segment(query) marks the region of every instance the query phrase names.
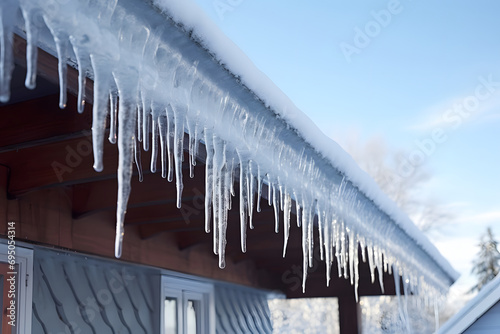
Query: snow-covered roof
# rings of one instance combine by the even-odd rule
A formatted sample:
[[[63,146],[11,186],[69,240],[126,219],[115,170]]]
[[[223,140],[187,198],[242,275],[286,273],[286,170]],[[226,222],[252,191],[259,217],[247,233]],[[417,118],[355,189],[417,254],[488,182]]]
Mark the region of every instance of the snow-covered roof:
[[[481,289],[479,293],[472,299],[439,329],[438,334],[446,334],[463,333],[468,328],[494,305],[500,301],[500,274]]]
[[[191,164],[195,165],[200,143],[206,147],[206,231],[214,233],[214,252],[219,255],[219,265],[224,268],[227,219],[236,178],[240,185],[241,249],[246,250],[246,231],[259,204],[263,189],[268,189],[267,198],[276,211],[276,230],[283,229],[286,248],[291,212],[296,213],[298,226],[302,228],[303,265],[312,267],[313,229],[318,228],[322,254],[327,266],[328,282],[332,262],[336,259],[345,276],[351,276],[351,284],[358,285],[358,243],[369,263],[372,273],[395,270],[414,293],[431,288],[444,292],[458,275],[435,247],[338,145],[324,134],[216,27],[194,3],[184,0],[156,0],[152,3],[133,0],[4,0],[0,5],[3,31],[0,82],[0,101],[8,101],[10,75],[13,65],[10,32],[14,31],[27,39],[28,86],[32,86],[36,67],[36,45],[58,56],[60,63],[61,106],[65,105],[66,84],[64,63],[68,62],[78,68],[80,75],[79,106],[84,104],[83,87],[86,76],[94,80],[93,125],[94,169],[101,171],[106,118],[110,117],[109,140],[119,146],[116,257],[120,256],[124,231],[123,227],[135,154],[142,147],[153,152],[154,166],[158,157],[162,164],[162,176],[176,182],[179,207],[182,194],[182,156],[185,132],[189,137],[189,155]],[[284,212],[283,227],[279,228],[279,210]]]

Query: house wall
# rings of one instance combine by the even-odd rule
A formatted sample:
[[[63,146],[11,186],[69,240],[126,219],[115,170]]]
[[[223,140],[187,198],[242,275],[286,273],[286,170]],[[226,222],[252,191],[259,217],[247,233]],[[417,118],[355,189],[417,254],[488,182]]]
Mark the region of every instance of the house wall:
[[[114,259],[116,213],[114,207],[96,211],[77,218],[73,218],[73,213],[78,211],[75,205],[95,201],[94,197],[99,197],[93,192],[83,196],[78,192],[74,192],[72,187],[64,187],[36,190],[12,199],[7,198],[8,178],[9,170],[0,165],[0,235],[6,236],[8,230],[7,221],[16,222],[16,237],[24,241],[64,248]],[[190,274],[216,280],[221,280],[257,288],[278,289],[282,281],[275,277],[271,277],[265,270],[257,270],[254,262],[250,260],[233,261],[228,256],[226,269],[220,270],[218,266],[218,258],[212,252],[212,236],[203,232],[203,242],[183,247],[179,244],[180,239],[176,233],[164,233],[144,240],[138,231],[140,226],[130,224],[125,227],[126,235],[123,248],[122,260]],[[107,188],[112,194],[116,194],[116,183]],[[172,214],[181,215],[173,203]],[[115,180],[103,182],[113,184]],[[165,208],[165,213],[169,212],[169,208]],[[91,162],[87,166],[93,166]]]
[[[216,325],[216,330],[217,334],[250,333],[272,333],[272,328],[270,310],[267,302],[268,298],[267,294],[254,289],[249,289],[233,286],[226,284],[216,284],[215,289]]]
[[[495,334],[500,333],[500,301],[494,305],[486,312],[471,325],[464,333],[469,334]]]
[[[159,333],[160,319],[159,309],[160,283],[160,274],[158,270],[152,270],[126,265],[116,264],[109,261],[103,261],[87,258],[83,256],[40,249],[36,249],[34,255],[33,304],[32,333],[96,333],[100,334],[113,333]]]
[[[161,276],[166,274],[160,269],[127,264],[61,251],[52,250],[35,246],[34,254],[32,334],[94,333],[98,334],[115,333],[160,333],[161,285]],[[268,293],[261,290],[200,278],[203,281],[214,283],[214,292],[216,320],[216,333],[272,333],[271,317],[267,301]]]

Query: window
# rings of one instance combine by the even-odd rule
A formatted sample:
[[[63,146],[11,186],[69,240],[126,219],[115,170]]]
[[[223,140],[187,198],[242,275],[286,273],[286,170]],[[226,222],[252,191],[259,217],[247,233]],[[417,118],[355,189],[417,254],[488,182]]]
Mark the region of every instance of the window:
[[[211,334],[215,333],[215,315],[213,285],[209,283],[202,282],[190,279],[167,276],[162,276],[162,334]]]
[[[0,288],[2,292],[2,297],[0,300],[2,315],[0,318],[0,329],[2,334],[8,333],[10,334],[27,333],[31,333],[32,296],[33,260],[32,250],[20,247],[13,242],[7,244],[0,244]]]

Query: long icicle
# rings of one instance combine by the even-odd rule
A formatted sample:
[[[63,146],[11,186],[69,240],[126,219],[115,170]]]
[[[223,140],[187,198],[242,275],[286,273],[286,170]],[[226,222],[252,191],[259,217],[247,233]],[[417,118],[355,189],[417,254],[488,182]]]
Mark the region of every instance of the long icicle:
[[[68,42],[65,37],[60,38],[59,36],[54,38],[56,44],[56,48],[58,60],[59,85],[60,89],[59,107],[62,109],[66,108],[67,102],[67,65],[66,61],[67,55],[67,46]]]
[[[283,258],[285,258],[288,243],[290,227],[290,220],[291,208],[292,200],[289,194],[288,193],[286,188],[285,187],[284,194],[284,237],[283,254]]]
[[[119,131],[118,142],[119,157],[118,166],[118,188],[117,211],[115,250],[115,255],[117,258],[121,257],[124,232],[124,222],[127,205],[131,189],[130,185],[132,173],[134,147],[135,143],[136,109],[136,102],[126,98],[121,98],[119,103],[118,124],[118,133]],[[123,80],[127,82],[122,84],[122,79],[117,76],[116,80],[120,95],[128,97],[135,96],[136,89],[130,89],[129,78]]]
[[[204,137],[206,152],[205,177],[205,197],[204,201],[205,207],[205,232],[209,233],[211,229],[210,227],[211,221],[211,213],[213,186],[213,145],[212,147],[213,140],[211,132],[207,129],[205,129],[204,133],[205,139]]]
[[[92,139],[94,159],[93,169],[100,173],[103,169],[103,148],[106,122],[106,118],[108,111],[108,102],[109,94],[108,88],[112,79],[111,74],[106,67],[107,63],[105,59],[102,59],[97,56],[92,56],[91,60],[94,73],[94,99],[93,106],[92,129]]]
[[[34,11],[30,10],[24,10],[22,11],[25,22],[27,47],[26,48],[26,59],[27,71],[25,81],[25,85],[28,89],[32,89],[36,88],[37,66],[38,46],[37,46],[39,34],[40,27],[36,26],[35,22],[37,22],[42,18],[34,19]]]
[[[240,213],[240,227],[241,249],[244,254],[246,251],[246,242],[247,220],[247,211],[248,207],[247,202],[248,199],[247,194],[247,178],[246,176],[247,166],[240,156],[240,163],[239,167],[240,173],[240,182],[239,187],[240,191],[239,195],[240,199],[240,207],[239,205]]]
[[[182,167],[183,154],[184,132],[184,122],[183,111],[180,111],[185,107],[172,106],[174,111],[174,151],[175,173],[176,178],[177,200],[177,208],[181,208],[182,194],[183,190]]]

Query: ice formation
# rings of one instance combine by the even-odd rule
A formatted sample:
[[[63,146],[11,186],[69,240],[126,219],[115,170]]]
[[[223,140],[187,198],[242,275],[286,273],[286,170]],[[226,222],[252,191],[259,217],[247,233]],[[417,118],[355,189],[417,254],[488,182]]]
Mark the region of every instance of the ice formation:
[[[184,150],[188,152],[191,175],[202,142],[206,150],[205,231],[213,233],[213,252],[219,256],[219,267],[224,268],[228,209],[237,207],[240,213],[241,251],[246,252],[246,230],[253,227],[253,213],[260,210],[260,198],[266,197],[275,210],[275,230],[284,234],[283,257],[286,252],[292,212],[297,216],[296,225],[302,229],[303,268],[313,265],[314,234],[318,232],[322,259],[326,262],[328,285],[332,264],[336,260],[340,275],[345,277],[358,287],[358,249],[362,250],[361,258],[369,263],[372,281],[378,273],[382,287],[382,272],[386,271],[401,275],[405,291],[416,293],[434,291],[444,292],[456,277],[455,272],[433,246],[416,228],[381,192],[338,146],[310,125],[310,121],[253,67],[245,63],[240,78],[236,58],[241,56],[231,43],[227,48],[229,56],[220,55],[226,37],[204,37],[200,27],[192,26],[194,12],[181,10],[184,5],[174,0],[171,13],[166,1],[156,3],[166,12],[161,13],[149,4],[130,0],[3,0],[0,5],[0,101],[9,101],[9,84],[13,67],[13,32],[27,39],[27,69],[26,86],[31,89],[35,86],[37,45],[57,54],[59,60],[60,106],[66,105],[66,63],[73,64],[79,71],[78,111],[82,112],[85,101],[84,88],[86,77],[94,79],[93,116],[94,170],[102,171],[106,118],[110,116],[109,141],[118,145],[119,153],[115,256],[121,256],[125,216],[133,167],[141,150],[152,150],[151,170],[155,173],[157,158],[161,163],[161,175],[169,181],[175,180],[177,191],[177,206],[180,207],[183,187],[182,163]],[[231,202],[235,192],[235,181],[239,183],[238,206]],[[265,83],[267,94],[258,87],[260,82]],[[303,285],[304,290],[308,271],[304,270]],[[278,220],[282,210],[284,221]],[[185,133],[189,139],[185,148]]]

